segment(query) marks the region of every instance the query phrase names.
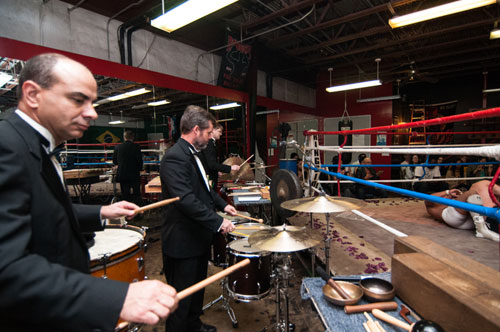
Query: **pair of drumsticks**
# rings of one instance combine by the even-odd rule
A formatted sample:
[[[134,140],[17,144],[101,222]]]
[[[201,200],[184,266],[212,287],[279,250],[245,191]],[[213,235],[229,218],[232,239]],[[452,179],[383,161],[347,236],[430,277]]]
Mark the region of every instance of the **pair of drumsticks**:
[[[158,208],[172,203],[181,199],[178,197],[174,197],[176,198],[167,199],[154,203],[144,206],[134,210],[135,214],[139,213],[156,208]],[[263,219],[258,219],[236,213],[235,216],[246,219],[254,221],[261,223],[263,223]]]

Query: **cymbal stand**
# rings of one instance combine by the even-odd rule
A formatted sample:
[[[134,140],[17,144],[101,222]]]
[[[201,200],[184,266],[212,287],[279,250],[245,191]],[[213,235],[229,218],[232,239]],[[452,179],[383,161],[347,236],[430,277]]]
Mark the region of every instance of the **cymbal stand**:
[[[229,303],[228,297],[228,293],[226,289],[227,278],[223,278],[221,282],[222,292],[220,296],[203,306],[202,309],[204,311],[219,302],[222,301],[221,306],[222,304],[223,309],[225,309],[231,321],[234,328],[238,328],[238,322],[236,318],[235,314]]]
[[[276,269],[275,287],[276,297],[276,323],[264,328],[259,332],[269,331],[273,331],[289,332],[294,330],[295,328],[294,324],[290,323],[289,318],[289,301],[288,292],[289,280],[293,275],[293,270],[291,264],[291,257],[290,253],[286,253],[284,257],[281,260]],[[284,307],[283,314],[284,317],[282,319],[281,300],[282,295],[284,300],[283,303]]]
[[[331,240],[329,235],[330,217],[330,213],[326,213],[325,215],[326,221],[326,231],[325,246],[324,251],[325,249],[325,261],[326,269],[325,269],[328,275],[330,275],[330,244]]]

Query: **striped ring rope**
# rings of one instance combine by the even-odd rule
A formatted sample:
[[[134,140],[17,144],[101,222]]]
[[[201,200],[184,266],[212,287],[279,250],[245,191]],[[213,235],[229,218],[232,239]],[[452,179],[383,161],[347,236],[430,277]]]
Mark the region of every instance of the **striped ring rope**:
[[[485,146],[473,148],[474,147],[462,148],[414,148],[410,149],[406,148],[400,149],[392,149],[382,148],[368,149],[364,148],[360,149],[352,149],[323,146],[313,148],[321,151],[332,151],[341,153],[358,152],[402,154],[411,154],[434,155],[469,155],[500,159],[500,145],[495,145],[493,146]],[[308,149],[313,149],[311,148],[305,148]]]
[[[341,167],[348,167],[352,168],[365,167],[424,167],[447,166],[454,166],[458,165],[462,166],[477,165],[487,165],[500,164],[500,160],[495,162],[477,162],[455,163],[445,163],[437,164],[433,163],[411,164],[342,164]],[[329,167],[338,168],[338,164],[321,164],[321,167]]]
[[[482,177],[471,177],[449,178],[440,178],[420,179],[422,180],[416,179],[401,179],[381,180],[365,180],[365,181],[381,183],[398,183],[429,182],[449,181],[472,180],[491,180],[494,176],[486,176]],[[337,180],[318,180],[318,183],[337,183]],[[340,183],[353,183],[353,181],[341,180]]]
[[[474,212],[496,219],[499,223],[500,215],[500,209],[487,207],[444,198],[426,194],[404,189],[381,184],[357,178],[351,177],[338,173],[323,170],[306,164],[305,167],[312,170],[334,176],[340,179],[353,181],[353,182],[365,185],[411,197],[446,205],[465,210]]]

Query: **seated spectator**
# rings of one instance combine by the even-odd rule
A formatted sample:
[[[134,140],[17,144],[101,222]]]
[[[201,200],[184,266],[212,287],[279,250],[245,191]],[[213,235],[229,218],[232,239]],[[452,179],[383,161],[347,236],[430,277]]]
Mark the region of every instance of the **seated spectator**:
[[[327,183],[321,184],[322,188],[328,195],[333,196],[338,196],[338,184],[335,182],[331,183]],[[353,197],[353,183],[340,183],[341,192],[341,196],[346,197]],[[340,173],[338,170],[338,166],[332,166],[327,169],[328,171],[333,172],[339,173],[347,176],[345,167],[341,167]],[[320,180],[336,181],[338,177],[332,176],[321,172],[320,176]],[[338,165],[338,154],[332,158],[332,165]]]
[[[406,166],[408,167],[401,167],[400,170],[400,179],[407,180],[413,179],[413,173],[410,167],[411,166]],[[403,162],[401,162],[401,165],[409,165],[411,164],[411,156],[410,154],[406,154],[405,153]],[[403,182],[402,184],[402,188],[406,189],[410,189],[411,187],[411,183],[409,182]]]
[[[373,197],[387,197],[385,191],[373,187],[360,184],[356,184],[356,198],[363,199]],[[358,167],[356,171],[356,177],[365,180],[378,180],[380,175],[383,171],[376,172],[372,167]],[[362,160],[361,165],[371,165],[372,163],[371,158],[367,157]]]
[[[425,201],[426,210],[430,216],[437,220],[445,223],[453,228],[464,229],[476,229],[476,237],[489,239],[494,241],[499,242],[499,235],[491,230],[484,217],[477,213],[468,211],[429,201]],[[457,189],[452,189],[432,194],[438,197],[442,197],[450,199],[455,199],[459,201],[491,207],[495,206],[489,196],[488,189],[489,181],[482,180],[473,184],[469,190],[463,193]],[[494,193],[496,196],[500,195],[500,186],[494,185]]]
[[[449,167],[446,174],[446,178],[451,178],[454,180],[449,180],[447,181],[450,189],[461,189],[459,190],[464,191],[468,190],[469,186],[467,185],[465,180],[459,179],[464,177],[465,172],[464,174],[465,168],[461,165],[459,165],[463,162],[462,159],[458,159],[454,162],[458,164],[458,165],[454,165],[450,166]]]
[[[418,192],[425,193],[430,192],[429,182],[421,181],[432,178],[432,174],[431,170],[427,167],[419,166],[412,166],[413,170],[413,177],[416,181],[413,184],[413,190]],[[415,164],[420,164],[420,157],[417,155],[412,155],[412,164],[417,165]]]

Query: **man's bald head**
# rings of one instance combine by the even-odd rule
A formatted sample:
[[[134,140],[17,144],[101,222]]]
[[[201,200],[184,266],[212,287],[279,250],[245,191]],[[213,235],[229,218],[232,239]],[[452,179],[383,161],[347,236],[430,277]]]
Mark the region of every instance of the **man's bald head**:
[[[21,100],[23,96],[22,88],[24,83],[29,80],[33,81],[45,89],[50,89],[54,84],[58,82],[58,78],[53,69],[61,60],[77,63],[82,66],[81,64],[61,54],[55,53],[45,53],[36,56],[28,60],[25,64],[19,78],[19,83],[16,92],[18,100]]]

